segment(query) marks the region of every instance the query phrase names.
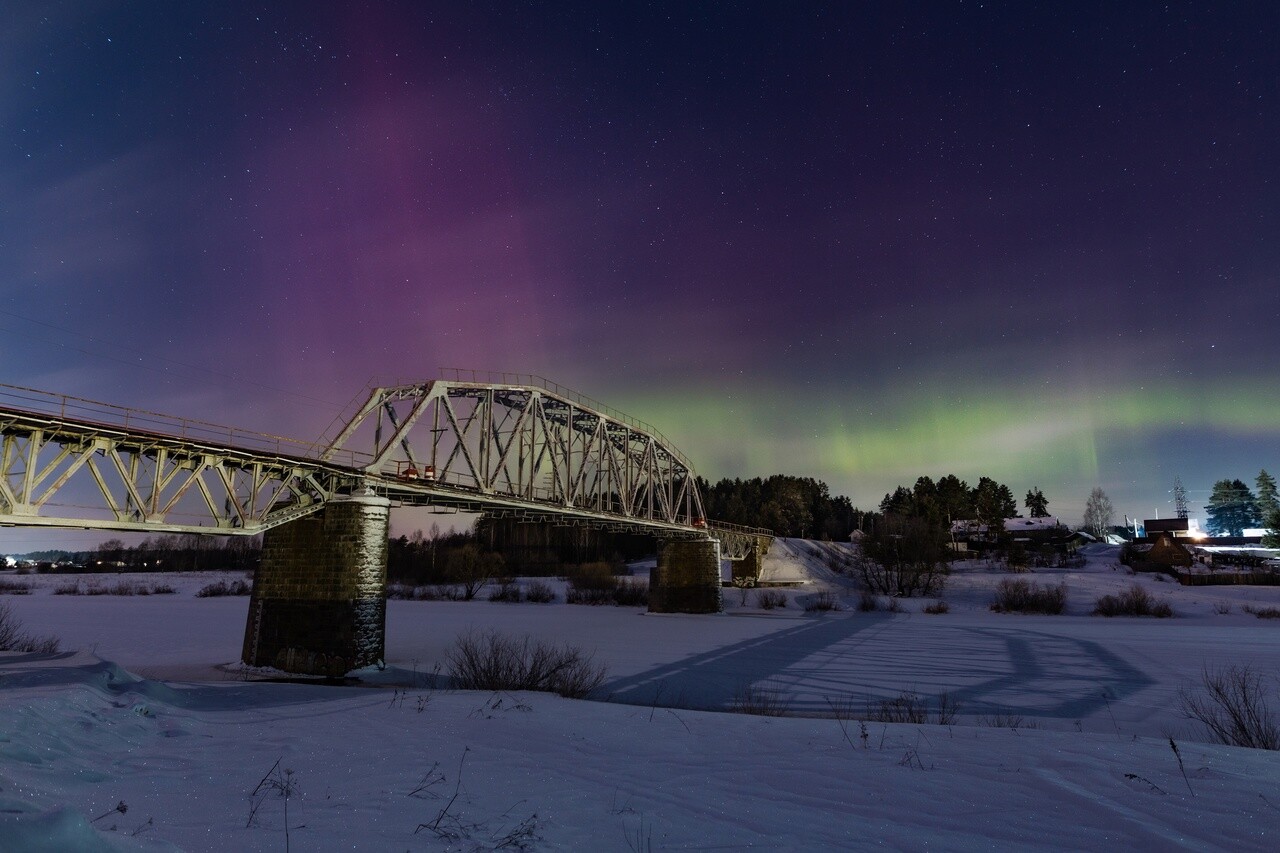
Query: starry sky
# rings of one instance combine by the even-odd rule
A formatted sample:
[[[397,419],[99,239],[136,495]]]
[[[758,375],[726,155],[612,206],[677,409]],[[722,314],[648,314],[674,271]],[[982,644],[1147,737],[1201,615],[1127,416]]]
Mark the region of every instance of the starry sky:
[[[369,383],[435,378],[439,366],[538,373],[655,424],[711,479],[784,473],[817,477],[864,508],[920,475],[993,476],[1021,494],[1040,486],[1052,512],[1076,523],[1092,486],[1103,486],[1122,515],[1172,515],[1172,478],[1181,476],[1196,512],[1215,480],[1280,471],[1280,8],[1273,3],[949,2],[890,3],[156,2],[9,3],[0,8],[0,381],[312,439]]]

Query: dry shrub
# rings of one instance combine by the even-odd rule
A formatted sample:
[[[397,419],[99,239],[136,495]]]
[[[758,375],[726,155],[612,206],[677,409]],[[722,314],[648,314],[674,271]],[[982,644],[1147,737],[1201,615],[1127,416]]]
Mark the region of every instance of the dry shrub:
[[[541,581],[532,581],[527,586],[525,592],[525,599],[530,602],[541,603],[546,603],[553,602],[556,597],[555,593],[549,584]]]
[[[604,681],[606,669],[594,663],[593,656],[569,645],[561,646],[533,640],[528,635],[518,638],[487,630],[468,632],[460,636],[446,654],[447,665],[455,688],[467,690],[516,691],[520,690],[550,692],[570,698],[582,698]]]
[[[1054,615],[1061,614],[1065,608],[1067,588],[1064,582],[1054,586],[1047,585],[1043,586],[1023,579],[1005,579],[998,584],[991,610],[998,612],[1038,613]]]
[[[829,591],[822,591],[812,596],[804,603],[803,608],[805,612],[823,612],[838,611],[841,609],[835,595]]]
[[[637,580],[623,579],[614,575],[609,563],[584,563],[569,577],[570,583],[565,596],[566,603],[574,604],[629,606],[646,606],[648,602],[648,586]]]
[[[648,605],[648,585],[638,580],[625,579],[620,581],[617,585],[614,592],[614,602],[617,606],[630,607]]]
[[[14,617],[10,603],[0,603],[0,651],[12,651],[42,654],[56,654],[60,649],[60,640],[56,637],[34,637],[23,630],[21,621]]]
[[[251,585],[243,580],[234,580],[229,583],[225,581],[218,581],[204,586],[195,593],[195,597],[202,597],[242,596],[251,594]]]
[[[520,603],[523,599],[522,592],[519,586],[513,581],[507,581],[496,587],[489,595],[489,601],[494,602]]]
[[[730,708],[733,712],[752,715],[780,717],[790,715],[790,701],[785,695],[782,686],[769,682],[758,685],[747,683],[737,693]]]
[[[1280,724],[1269,707],[1263,677],[1247,665],[1229,665],[1217,670],[1205,669],[1202,675],[1203,692],[1194,693],[1184,688],[1179,693],[1179,706],[1185,717],[1201,722],[1218,742],[1230,745],[1280,751]]]
[[[1280,608],[1273,607],[1259,608],[1255,608],[1249,605],[1245,605],[1242,609],[1243,611],[1261,619],[1275,619],[1280,618]]]
[[[757,604],[761,609],[770,610],[777,608],[785,608],[787,605],[787,596],[782,592],[778,590],[760,590],[757,594]]]
[[[0,594],[21,595],[31,594],[31,588],[27,584],[20,582],[12,581],[6,578],[0,578]]]
[[[945,614],[949,612],[949,606],[947,602],[943,601],[938,601],[927,605],[923,608],[923,612],[927,614],[935,614],[933,615]]]
[[[1173,616],[1172,607],[1166,602],[1156,601],[1142,586],[1136,584],[1116,595],[1105,595],[1097,599],[1093,614],[1109,617],[1118,616],[1150,616],[1160,618],[1167,618]]]
[[[926,700],[913,691],[904,691],[896,697],[868,704],[866,719],[870,722],[923,724],[929,722],[929,706]],[[954,722],[960,706],[948,693],[944,692],[938,696],[934,721],[941,725],[948,725]]]
[[[874,612],[880,610],[880,601],[877,595],[869,590],[863,589],[860,594],[857,608],[859,612]]]

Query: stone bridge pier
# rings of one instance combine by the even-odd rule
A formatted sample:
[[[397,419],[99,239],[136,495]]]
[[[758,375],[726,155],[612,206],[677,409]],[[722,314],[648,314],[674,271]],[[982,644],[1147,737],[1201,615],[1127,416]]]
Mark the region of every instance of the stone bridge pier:
[[[722,588],[720,572],[720,541],[712,538],[658,541],[658,563],[650,573],[649,596],[649,613],[715,613],[722,610]]]
[[[731,563],[732,571],[732,580],[735,585],[755,586],[759,582],[759,578],[762,571],[764,557],[772,541],[770,537],[760,536],[754,536],[752,545],[746,551],[742,559],[735,560]]]
[[[340,678],[351,670],[382,662],[385,652],[386,582],[390,500],[374,496],[354,496],[331,502],[317,513],[264,532],[262,558],[255,575],[242,656],[247,665],[272,667],[292,673]]]

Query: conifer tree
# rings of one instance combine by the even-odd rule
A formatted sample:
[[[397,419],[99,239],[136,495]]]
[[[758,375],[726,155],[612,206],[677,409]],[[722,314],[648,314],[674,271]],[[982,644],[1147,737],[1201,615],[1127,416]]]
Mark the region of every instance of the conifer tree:
[[[1223,479],[1215,483],[1206,507],[1207,521],[1206,525],[1210,534],[1216,536],[1241,536],[1244,529],[1257,526],[1259,522],[1256,504],[1254,496],[1245,483],[1238,479],[1232,480]]]
[[[1027,492],[1025,502],[1025,506],[1028,511],[1031,518],[1041,518],[1048,517],[1047,500],[1039,488],[1037,487]]]

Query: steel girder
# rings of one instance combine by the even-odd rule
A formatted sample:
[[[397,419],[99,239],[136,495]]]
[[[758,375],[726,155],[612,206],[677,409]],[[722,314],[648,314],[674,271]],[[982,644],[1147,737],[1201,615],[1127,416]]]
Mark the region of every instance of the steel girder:
[[[350,491],[358,481],[350,472],[308,460],[208,444],[171,436],[71,420],[43,414],[0,410],[0,525],[39,526],[250,535],[316,511],[341,490]]]
[[[435,380],[426,383],[375,388],[320,458],[326,461],[350,452],[369,459],[363,470],[375,488],[407,502],[464,505],[484,511],[562,520],[593,520],[599,524],[705,535],[704,509],[693,471],[681,454],[644,428],[539,386]]]
[[[317,511],[332,499],[359,492],[381,494],[397,502],[550,523],[646,533],[668,538],[712,536],[721,540],[725,559],[738,559],[771,537],[769,531],[706,521],[694,473],[687,460],[654,429],[551,385],[436,381],[375,389],[333,442],[314,444],[0,384],[0,526],[39,526],[248,536]]]

